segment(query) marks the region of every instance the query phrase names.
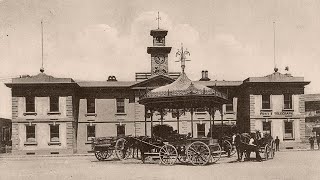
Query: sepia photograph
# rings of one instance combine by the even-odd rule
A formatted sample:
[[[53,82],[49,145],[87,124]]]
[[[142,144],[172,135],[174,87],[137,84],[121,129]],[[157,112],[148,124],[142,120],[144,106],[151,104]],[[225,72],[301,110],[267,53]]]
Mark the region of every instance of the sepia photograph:
[[[7,180],[229,180],[320,180],[320,0],[314,0],[18,0],[0,0],[0,180]]]

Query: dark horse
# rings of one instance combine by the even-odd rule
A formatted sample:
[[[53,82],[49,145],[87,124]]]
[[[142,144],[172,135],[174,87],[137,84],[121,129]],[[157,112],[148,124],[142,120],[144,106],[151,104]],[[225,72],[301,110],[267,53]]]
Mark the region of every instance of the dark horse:
[[[251,138],[252,138],[249,134],[245,133],[239,134],[238,132],[237,134],[233,136],[233,141],[236,147],[238,157],[238,161],[241,161],[244,153],[245,153],[246,157],[249,158],[250,158],[251,151],[256,153],[256,159],[257,161],[261,161],[261,157],[259,152],[260,146],[257,144],[249,144]]]

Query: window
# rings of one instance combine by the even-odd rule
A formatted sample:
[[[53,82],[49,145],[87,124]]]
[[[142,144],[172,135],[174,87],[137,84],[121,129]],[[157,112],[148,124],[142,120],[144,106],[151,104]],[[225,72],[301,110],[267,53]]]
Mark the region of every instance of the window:
[[[293,123],[291,122],[284,122],[285,130],[284,139],[293,139]]]
[[[2,130],[2,141],[10,141],[11,139],[11,131],[10,133],[11,129],[8,127],[3,127]]]
[[[59,112],[59,97],[57,96],[52,96],[54,97],[50,97],[50,112]]]
[[[155,39],[155,43],[164,43],[164,38],[160,36],[157,36]]]
[[[27,126],[26,127],[26,141],[29,142],[34,142],[36,141],[35,136],[35,125],[31,125],[31,126],[29,125]]]
[[[284,94],[284,109],[292,109],[292,95],[290,94]]]
[[[95,98],[88,98],[87,101],[87,113],[95,113]]]
[[[263,122],[263,134],[267,134],[271,135],[271,122],[270,121],[268,122]]]
[[[117,99],[116,102],[117,109],[117,113],[125,113],[125,108],[124,99]]]
[[[205,137],[205,124],[197,124],[197,136],[198,138],[203,137]]]
[[[125,125],[117,125],[117,136],[125,136]]]
[[[270,95],[262,95],[262,109],[270,109],[271,108],[270,101]]]
[[[35,97],[26,97],[26,112],[35,112]]]
[[[226,112],[233,112],[233,104],[226,104]]]
[[[87,126],[87,141],[92,141],[93,138],[95,138],[95,126]]]
[[[50,125],[50,142],[59,142],[59,125]]]

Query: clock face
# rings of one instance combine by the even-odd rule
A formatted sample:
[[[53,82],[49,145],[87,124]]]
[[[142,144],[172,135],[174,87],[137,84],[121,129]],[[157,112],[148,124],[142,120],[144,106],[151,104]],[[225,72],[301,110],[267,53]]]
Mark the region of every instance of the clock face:
[[[155,62],[158,64],[163,64],[165,61],[165,57],[161,55],[157,55],[159,56],[155,56]]]

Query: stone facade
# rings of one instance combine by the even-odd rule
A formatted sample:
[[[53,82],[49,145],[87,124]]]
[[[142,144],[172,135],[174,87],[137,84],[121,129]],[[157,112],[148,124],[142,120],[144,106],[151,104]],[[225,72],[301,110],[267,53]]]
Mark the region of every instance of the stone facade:
[[[214,110],[212,116],[204,109],[196,109],[193,115],[193,121],[191,121],[191,112],[185,109],[180,109],[179,122],[171,109],[167,109],[164,113],[162,119],[160,113],[156,111],[151,113],[145,111],[145,107],[139,103],[139,98],[148,91],[174,82],[178,74],[167,71],[168,55],[172,47],[165,47],[165,39],[167,31],[157,30],[155,34],[152,30],[151,34],[155,39],[160,32],[160,38],[155,40],[160,43],[148,48],[147,52],[151,55],[151,70],[142,77],[136,75],[136,81],[117,81],[115,77],[107,81],[90,81],[76,82],[69,78],[55,78],[42,72],[38,75],[12,79],[12,83],[5,84],[12,89],[12,153],[17,154],[35,154],[86,153],[91,151],[92,137],[118,136],[116,135],[151,136],[151,126],[159,124],[167,124],[171,126],[181,134],[186,134],[193,131],[196,138],[208,135],[211,121],[215,125],[231,125],[236,124],[242,132],[252,132],[256,130],[265,131],[269,130],[272,136],[277,136],[284,141],[291,142],[302,142],[305,138],[305,133],[310,131],[305,129],[304,106],[304,86],[310,83],[302,78],[276,72],[264,77],[251,77],[243,81],[216,81],[204,76],[198,81],[191,82],[198,83],[228,95],[229,103]],[[269,94],[270,108],[262,109],[262,98],[264,94]],[[290,94],[292,106],[288,109],[284,109],[284,94]],[[58,111],[50,112],[51,107],[55,105],[49,101],[54,97],[58,97]],[[166,65],[164,74],[154,70],[160,65]],[[30,107],[29,97],[35,99],[31,103],[31,112],[26,106]],[[270,128],[266,130],[262,124],[270,123]],[[291,124],[292,128],[285,128],[285,124]],[[158,55],[165,55],[163,59]],[[58,131],[58,139],[51,136],[57,136]],[[288,134],[289,130],[293,134]],[[284,137],[290,135],[290,138]]]

